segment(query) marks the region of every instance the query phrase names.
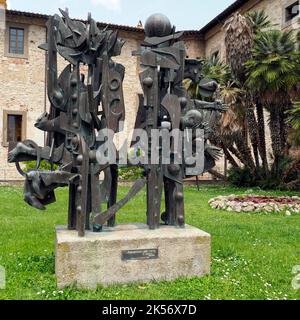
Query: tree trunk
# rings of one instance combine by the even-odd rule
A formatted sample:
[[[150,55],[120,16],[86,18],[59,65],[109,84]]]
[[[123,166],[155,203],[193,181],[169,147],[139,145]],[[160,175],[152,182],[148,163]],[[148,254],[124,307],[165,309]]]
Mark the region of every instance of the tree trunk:
[[[281,148],[283,155],[284,156],[288,156],[289,152],[288,135],[288,125],[286,121],[286,111],[290,109],[290,106],[289,106],[285,108],[281,108],[279,112],[280,129],[281,143]]]
[[[258,125],[255,116],[254,109],[254,105],[253,105],[251,96],[248,94],[246,94],[246,117],[248,126],[248,130],[252,147],[255,161],[256,169],[256,173],[258,176],[258,172],[260,167],[259,155],[258,148]]]
[[[227,180],[226,176],[216,171],[217,170],[210,169],[208,172],[212,175],[218,179],[226,181]]]
[[[223,151],[229,162],[233,167],[238,168],[239,166],[238,164],[232,156],[229,151],[229,148],[231,148],[233,142],[231,141],[230,145],[223,139],[221,135],[217,135],[217,133],[216,132],[212,133],[212,134],[210,139],[212,143],[219,147],[223,149]]]
[[[275,176],[276,175],[277,177],[279,174],[279,167],[280,161],[282,154],[281,143],[282,145],[281,136],[280,113],[279,111],[280,107],[275,105],[274,105],[272,105],[270,109],[270,127],[272,144],[272,148],[274,156],[274,166],[273,164]]]
[[[228,149],[225,145],[223,141],[222,144],[223,151],[227,159],[231,165],[235,168],[239,168],[239,165],[238,164],[230,153]]]
[[[254,163],[252,155],[251,150],[244,140],[242,136],[241,135],[237,135],[235,141],[237,148],[242,158],[242,162],[243,162],[245,166],[249,168],[254,175],[256,171],[255,163]]]
[[[244,163],[244,159],[239,150],[236,150],[238,149],[234,147],[233,144],[229,146],[228,145],[228,149],[242,164],[247,165]]]
[[[256,109],[258,122],[258,135],[259,147],[260,155],[262,160],[264,175],[266,178],[268,174],[268,164],[266,146],[265,124],[265,122],[264,111],[262,103],[257,99],[256,105]]]

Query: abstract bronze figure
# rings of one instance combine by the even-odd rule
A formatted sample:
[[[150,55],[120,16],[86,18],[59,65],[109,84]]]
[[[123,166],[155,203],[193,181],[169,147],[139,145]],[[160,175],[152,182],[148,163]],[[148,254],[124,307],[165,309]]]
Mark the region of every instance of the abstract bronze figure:
[[[145,113],[145,124],[137,123],[135,127],[145,127],[150,138],[151,131],[157,129],[170,131],[202,128],[204,130],[205,148],[205,164],[206,170],[211,169],[221,154],[221,150],[208,144],[207,142],[215,114],[221,112],[226,111],[226,107],[219,101],[211,103],[197,100],[191,100],[183,84],[183,80],[188,78],[197,83],[201,77],[201,61],[186,59],[186,54],[184,42],[179,40],[184,33],[175,31],[175,27],[172,27],[168,18],[161,14],[154,14],[147,19],[145,26],[145,32],[146,36],[140,52],[134,54],[141,55],[141,64],[144,70],[140,76],[142,86],[144,93],[144,101],[140,107]],[[183,183],[183,179],[189,176],[198,176],[204,172],[203,167],[193,168],[192,173],[184,157],[181,165],[175,163],[176,151],[170,141],[171,159],[170,164],[150,164],[145,166],[147,181],[147,222],[151,230],[159,227],[161,218],[168,225],[184,227],[185,223]],[[200,88],[207,96],[212,96],[218,88],[217,82],[203,79]],[[166,211],[160,216],[162,192],[163,188],[165,193],[165,205]],[[149,150],[151,151],[151,139],[149,139]],[[194,140],[200,137],[192,135]]]
[[[154,146],[158,149],[159,161],[139,164],[144,168],[144,175],[133,186],[125,198],[117,202],[118,170],[118,162],[102,164],[98,159],[99,151],[106,141],[101,138],[105,129],[116,133],[120,130],[119,125],[125,118],[125,109],[123,93],[124,66],[113,61],[112,57],[120,55],[125,41],[118,38],[117,32],[99,29],[96,22],[89,16],[86,23],[70,19],[68,12],[61,10],[62,17],[55,15],[47,22],[47,43],[39,47],[47,52],[47,65],[48,79],[47,84],[50,112],[42,114],[35,126],[47,133],[47,142],[45,147],[40,147],[32,141],[28,140],[10,146],[8,161],[16,163],[17,169],[25,178],[24,197],[28,204],[41,210],[55,201],[54,189],[64,186],[69,186],[68,229],[78,231],[79,236],[84,236],[86,230],[101,231],[104,225],[115,226],[115,214],[146,185],[147,189],[147,223],[150,229],[159,228],[161,220],[168,225],[185,227],[183,181],[186,177],[199,175],[213,167],[220,154],[220,150],[208,144],[211,127],[218,117],[227,108],[219,101],[211,102],[192,100],[183,85],[183,81],[186,77],[197,83],[201,78],[201,61],[187,59],[184,44],[180,39],[184,33],[175,31],[167,17],[157,14],[150,17],[145,24],[146,37],[140,51],[132,53],[140,56],[142,70],[140,77],[143,93],[135,128],[144,128],[148,136],[147,152],[150,160]],[[181,153],[182,163],[174,161],[178,157],[174,141],[170,141],[171,159],[169,165],[162,162],[162,146],[151,140],[151,132],[156,129],[164,132],[179,131],[202,129],[205,135],[201,138],[196,134],[192,134],[192,146],[200,139],[204,140],[204,166],[190,165]],[[216,82],[203,79],[200,84],[203,95],[212,97],[218,89]],[[36,169],[25,173],[21,168],[20,162],[36,160]],[[58,73],[58,54],[69,62],[60,75]],[[51,163],[52,170],[39,170],[41,160]],[[165,204],[166,212],[161,215],[161,202],[163,189],[165,193]],[[102,211],[103,204],[108,207]],[[105,177],[100,180],[100,173]]]
[[[77,229],[80,236],[84,235],[85,229],[90,229],[90,212],[100,213],[101,203],[115,204],[117,188],[117,169],[115,165],[99,165],[96,159],[96,152],[99,146],[95,132],[105,128],[118,132],[118,122],[125,119],[125,111],[122,84],[125,68],[110,58],[120,54],[124,42],[117,37],[117,32],[106,30],[99,30],[96,23],[89,15],[87,24],[69,19],[68,12],[61,10],[62,18],[56,14],[48,20],[47,27],[47,43],[39,47],[47,51],[48,82],[48,95],[51,105],[49,114],[43,114],[36,123],[36,127],[47,132],[47,145],[43,149],[30,140],[19,143],[9,154],[8,162],[16,162],[20,172],[25,176],[25,201],[39,209],[44,209],[44,206],[55,201],[54,189],[61,186],[69,186],[69,216],[68,223],[69,229]],[[37,160],[37,169],[26,174],[20,169],[19,161]],[[48,172],[38,170],[41,159],[60,166],[58,170]],[[62,73],[58,76],[57,54],[65,58],[69,63]],[[105,175],[103,186],[100,182],[99,176],[102,171]],[[82,73],[82,65],[87,66],[87,72]],[[114,226],[114,216],[108,223]]]

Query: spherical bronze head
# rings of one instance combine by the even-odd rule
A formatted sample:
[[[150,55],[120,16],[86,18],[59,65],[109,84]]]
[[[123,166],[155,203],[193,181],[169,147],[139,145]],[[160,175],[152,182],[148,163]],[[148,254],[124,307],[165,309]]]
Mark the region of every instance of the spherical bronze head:
[[[146,20],[145,27],[145,33],[147,37],[162,37],[170,35],[172,32],[172,26],[170,20],[165,15],[157,13],[152,15]]]

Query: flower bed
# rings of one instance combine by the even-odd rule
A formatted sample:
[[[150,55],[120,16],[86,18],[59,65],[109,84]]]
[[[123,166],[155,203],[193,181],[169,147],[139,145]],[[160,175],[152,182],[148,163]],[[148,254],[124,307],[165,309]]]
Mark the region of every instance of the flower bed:
[[[287,216],[296,213],[300,213],[300,197],[296,196],[292,197],[279,197],[267,196],[245,195],[241,196],[233,195],[228,196],[221,196],[214,198],[209,201],[210,206],[215,209],[226,210],[230,212],[244,212],[248,213],[253,212],[261,212],[270,213],[274,212],[278,213],[281,212],[285,212]]]

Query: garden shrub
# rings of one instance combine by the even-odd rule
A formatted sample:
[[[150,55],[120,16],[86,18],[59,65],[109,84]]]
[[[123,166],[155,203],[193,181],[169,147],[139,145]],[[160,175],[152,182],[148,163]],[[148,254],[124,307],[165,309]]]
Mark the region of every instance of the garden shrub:
[[[128,181],[133,181],[138,179],[142,176],[144,171],[143,168],[139,167],[131,166],[133,167],[123,167],[119,168],[119,177],[121,180]]]
[[[242,167],[244,168],[233,168],[229,169],[228,174],[228,181],[235,186],[240,187],[252,187],[256,185],[257,184],[257,180],[255,176],[251,173],[250,169],[246,167]]]
[[[36,168],[36,161],[30,161],[22,164],[26,165],[25,166],[24,171],[27,172],[31,170],[35,170]],[[42,160],[40,164],[39,170],[52,170],[51,165],[48,161]],[[58,169],[58,165],[53,165],[53,169],[55,170]]]

